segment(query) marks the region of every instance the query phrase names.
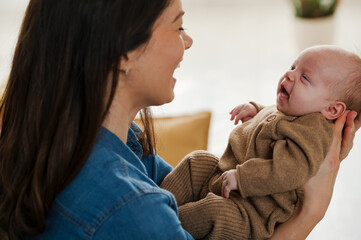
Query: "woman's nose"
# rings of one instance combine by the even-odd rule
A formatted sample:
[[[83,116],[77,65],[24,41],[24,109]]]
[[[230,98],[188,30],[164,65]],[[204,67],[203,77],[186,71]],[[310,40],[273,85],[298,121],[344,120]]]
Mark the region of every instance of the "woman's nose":
[[[187,33],[183,32],[183,38],[185,46],[185,48],[186,50],[190,48],[192,46],[193,42],[193,40]]]

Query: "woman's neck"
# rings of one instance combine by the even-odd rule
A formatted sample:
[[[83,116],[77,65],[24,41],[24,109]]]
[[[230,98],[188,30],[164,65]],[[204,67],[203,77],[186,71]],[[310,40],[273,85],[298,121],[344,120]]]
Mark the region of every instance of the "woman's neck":
[[[138,111],[139,110],[133,109],[132,109],[126,104],[121,104],[122,102],[124,103],[124,101],[120,101],[115,97],[111,105],[107,115],[102,125],[117,136],[118,137],[125,143],[127,142],[128,132],[128,130],[136,115]]]

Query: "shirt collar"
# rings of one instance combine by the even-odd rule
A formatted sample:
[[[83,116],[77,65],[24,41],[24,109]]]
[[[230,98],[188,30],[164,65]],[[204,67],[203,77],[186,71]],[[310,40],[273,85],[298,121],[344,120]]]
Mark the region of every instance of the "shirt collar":
[[[127,144],[134,153],[141,159],[143,155],[143,149],[140,143],[139,142],[139,136],[142,132],[142,130],[133,122],[130,127],[128,131],[128,133]]]
[[[138,135],[139,136],[142,132],[142,130],[133,122],[130,127],[128,131],[127,144],[126,142],[127,147],[131,149],[134,154],[140,159],[143,157],[143,149],[139,141]],[[102,145],[106,145],[119,154],[120,154],[122,147],[120,146],[125,145],[114,133],[113,133],[106,128],[102,126],[99,132],[98,139],[102,139],[106,141],[101,141]]]

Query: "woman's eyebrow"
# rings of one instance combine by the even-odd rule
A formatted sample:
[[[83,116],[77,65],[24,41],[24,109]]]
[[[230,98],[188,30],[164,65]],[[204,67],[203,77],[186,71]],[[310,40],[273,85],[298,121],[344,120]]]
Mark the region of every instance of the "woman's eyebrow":
[[[185,13],[184,11],[181,11],[175,18],[172,23],[176,22],[179,18],[183,16]]]

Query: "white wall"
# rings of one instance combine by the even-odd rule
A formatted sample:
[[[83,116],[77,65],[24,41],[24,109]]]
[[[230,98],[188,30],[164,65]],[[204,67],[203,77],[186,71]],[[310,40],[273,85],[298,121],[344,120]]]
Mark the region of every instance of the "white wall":
[[[10,69],[13,52],[15,47],[19,31],[23,16],[27,6],[28,1],[24,0],[0,0],[0,84],[5,82],[9,73]]]
[[[283,72],[290,67],[293,60],[301,48],[298,43],[302,35],[311,38],[324,35],[323,29],[312,35],[298,29],[297,20],[293,15],[293,10],[288,0],[183,0],[186,13],[184,17],[184,26],[189,34],[193,37],[194,43],[192,48],[186,52],[180,69],[176,70],[177,85],[175,90],[176,98],[172,103],[154,109],[156,115],[175,115],[199,111],[207,109],[213,111],[209,143],[209,150],[217,155],[221,154],[226,146],[229,133],[234,126],[228,119],[228,111],[237,104],[252,100],[271,105],[275,99],[275,90],[277,81]],[[342,164],[335,190],[333,199],[324,220],[319,224],[308,239],[348,240],[361,239],[361,231],[359,218],[361,214],[361,173],[361,134],[357,133],[354,148],[348,158]],[[0,0],[0,81],[6,79],[10,68],[11,58],[27,0]],[[334,20],[334,36],[331,43],[352,50],[361,49],[361,0],[342,0]]]

